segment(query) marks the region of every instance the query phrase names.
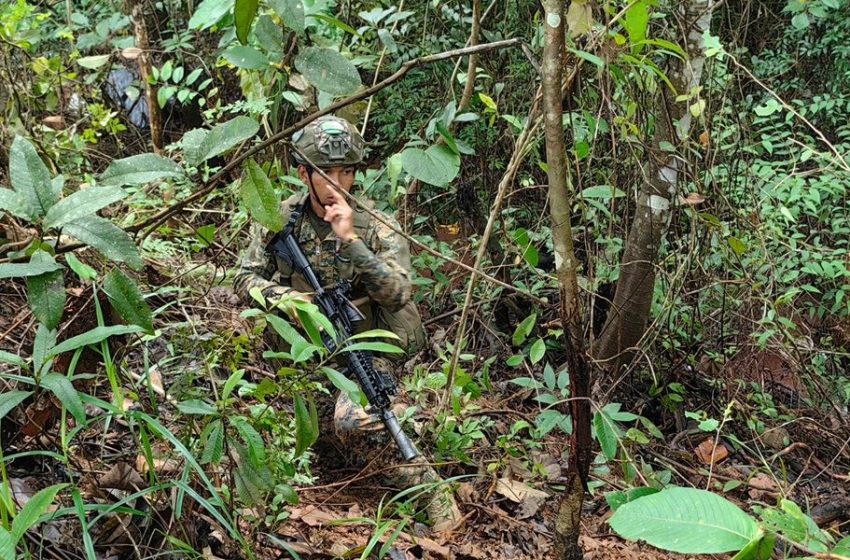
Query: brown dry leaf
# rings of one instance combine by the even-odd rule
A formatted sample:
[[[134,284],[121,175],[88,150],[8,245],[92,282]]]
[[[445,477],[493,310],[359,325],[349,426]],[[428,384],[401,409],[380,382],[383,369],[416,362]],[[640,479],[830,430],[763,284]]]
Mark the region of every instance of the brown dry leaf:
[[[11,488],[12,497],[19,507],[22,509],[35,493],[32,489],[23,479],[17,478],[9,478],[9,484]]]
[[[472,543],[464,543],[459,547],[458,552],[462,555],[466,557],[470,557],[476,559],[482,559],[486,558],[486,557],[482,549],[478,546]]]
[[[137,47],[126,47],[121,52],[122,57],[128,60],[134,60],[138,58],[142,54],[142,50]]]
[[[533,516],[548,497],[547,493],[533,488],[521,482],[505,478],[502,478],[497,481],[496,492],[512,501],[520,504],[520,508],[516,515],[517,519],[524,519]]]
[[[679,199],[680,204],[691,206],[695,206],[703,203],[706,201],[706,197],[698,193],[689,193],[688,196],[683,198],[681,196]]]
[[[173,459],[164,459],[153,457],[153,470],[160,475],[164,475],[175,474],[179,472],[181,465],[180,461]],[[144,455],[139,455],[136,460],[136,469],[139,473],[146,474],[148,473],[151,467]]]
[[[464,502],[469,502],[473,501],[477,493],[474,486],[469,482],[459,484],[456,491],[456,495]]]
[[[157,394],[161,396],[165,396],[165,392],[162,377],[157,367],[155,366],[149,369],[149,378],[151,387]]]
[[[425,551],[434,554],[441,558],[445,558],[449,559],[454,557],[450,548],[442,545],[431,539],[423,537],[412,537],[403,532],[402,535],[405,539],[417,545]]]
[[[771,492],[777,492],[779,489],[774,479],[771,477],[763,473],[758,473],[747,481],[749,486],[756,489]]]
[[[288,82],[290,86],[299,91],[305,91],[309,86],[309,84],[303,76],[296,73],[290,75]]]
[[[101,488],[121,490],[131,492],[137,491],[145,486],[144,481],[137,471],[126,463],[120,462],[114,466],[104,475],[100,478],[99,483]]]
[[[714,438],[707,438],[694,449],[695,456],[703,463],[707,465],[721,462],[729,456],[729,452],[725,445],[721,442],[719,442],[715,450],[714,445]]]
[[[330,522],[338,520],[340,516],[333,512],[329,511],[321,510],[314,506],[308,506],[301,508],[294,508],[290,510],[290,520],[299,520],[312,527],[321,526]]]
[[[62,130],[66,127],[65,121],[63,117],[59,115],[51,115],[43,118],[42,123],[46,126],[52,129],[57,131]]]
[[[29,404],[25,411],[26,423],[21,426],[21,431],[27,438],[33,438],[42,434],[45,429],[59,412],[59,409],[54,402],[52,398],[43,398]]]

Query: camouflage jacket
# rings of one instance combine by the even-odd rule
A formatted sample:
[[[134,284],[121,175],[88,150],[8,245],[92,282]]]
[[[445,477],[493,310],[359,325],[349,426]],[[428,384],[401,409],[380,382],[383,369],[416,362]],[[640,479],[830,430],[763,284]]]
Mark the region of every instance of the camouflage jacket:
[[[359,239],[343,244],[336,238],[329,224],[317,217],[308,203],[295,228],[300,245],[315,271],[326,286],[334,285],[341,279],[351,280],[353,288],[352,301],[368,300],[369,306],[360,306],[367,318],[366,328],[380,328],[394,331],[402,340],[402,346],[411,351],[419,348],[424,342],[421,319],[411,297],[409,245],[405,239],[361,209],[354,208],[354,229]],[[265,254],[265,249],[273,234],[255,223],[252,232],[252,239],[234,279],[234,289],[247,304],[252,302],[248,291],[258,287],[266,298],[273,301],[285,294],[308,293],[312,290],[305,279],[279,258]],[[309,199],[307,193],[295,194],[281,204],[281,214],[285,225],[296,207]],[[381,214],[390,223],[396,224],[393,219]]]

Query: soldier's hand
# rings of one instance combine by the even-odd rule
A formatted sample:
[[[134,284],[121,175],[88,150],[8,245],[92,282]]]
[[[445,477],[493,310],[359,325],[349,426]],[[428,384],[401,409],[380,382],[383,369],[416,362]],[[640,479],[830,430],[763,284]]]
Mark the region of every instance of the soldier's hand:
[[[333,203],[325,206],[325,211],[324,220],[330,224],[337,237],[343,240],[347,240],[354,235],[353,220],[353,211],[343,196],[331,188],[330,196]]]

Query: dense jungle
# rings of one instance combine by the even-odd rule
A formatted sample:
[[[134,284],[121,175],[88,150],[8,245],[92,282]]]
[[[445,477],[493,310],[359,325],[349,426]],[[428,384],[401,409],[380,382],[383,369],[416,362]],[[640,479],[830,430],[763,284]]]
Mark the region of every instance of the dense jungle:
[[[249,559],[729,559],[850,559],[850,7],[844,0],[4,0],[0,16],[0,560]],[[258,232],[286,235],[285,200],[302,192],[309,202],[319,176],[342,208],[353,207],[403,247],[405,299],[420,316],[426,338],[408,355],[393,329],[369,328],[347,333],[322,305],[321,290],[278,301],[259,288],[241,291],[239,275]],[[397,445],[327,445],[328,415],[322,404],[335,394],[382,412],[352,357],[380,365],[397,386],[393,412],[434,478],[400,485]],[[350,165],[353,187],[306,157],[299,137],[333,114],[351,124],[344,150],[363,135],[363,156]],[[447,527],[436,523],[427,502],[438,493],[452,498],[460,514]],[[342,248],[365,240],[337,235],[335,259]]]

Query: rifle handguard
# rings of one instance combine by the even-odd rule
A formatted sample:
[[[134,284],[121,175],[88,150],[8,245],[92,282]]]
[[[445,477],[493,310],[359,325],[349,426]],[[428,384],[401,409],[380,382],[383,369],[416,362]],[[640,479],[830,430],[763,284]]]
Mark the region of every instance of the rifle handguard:
[[[273,237],[266,247],[266,253],[277,255],[305,278],[314,290],[313,300],[333,324],[337,331],[337,341],[325,334],[323,341],[328,351],[335,352],[340,350],[340,342],[344,343],[353,333],[353,325],[366,318],[348,298],[351,291],[350,283],[344,280],[332,289],[325,290],[319,277],[313,270],[294,233],[296,224],[305,208],[303,204],[293,212],[284,230]],[[349,370],[354,373],[366,398],[375,409],[397,445],[404,459],[409,462],[419,456],[418,450],[403,430],[391,407],[390,398],[396,391],[395,381],[388,374],[375,370],[370,352],[354,351],[347,354]]]

